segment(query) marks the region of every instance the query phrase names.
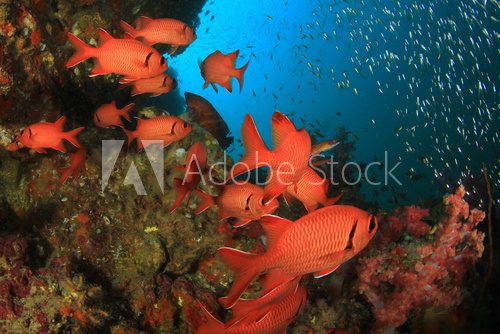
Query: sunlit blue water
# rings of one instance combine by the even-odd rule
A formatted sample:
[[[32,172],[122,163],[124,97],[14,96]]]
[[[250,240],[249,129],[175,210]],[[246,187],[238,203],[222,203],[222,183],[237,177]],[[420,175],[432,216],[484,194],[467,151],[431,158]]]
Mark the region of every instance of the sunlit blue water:
[[[311,123],[320,122],[322,134],[328,139],[333,136],[337,127],[344,125],[358,137],[355,161],[382,161],[387,150],[390,166],[401,163],[394,173],[403,185],[392,182],[397,192],[407,192],[409,202],[437,194],[440,184],[455,184],[466,173],[481,174],[481,162],[486,162],[494,179],[494,185],[498,188],[498,77],[497,44],[493,36],[499,24],[493,18],[498,10],[491,2],[429,1],[367,1],[363,2],[327,1],[244,1],[209,1],[200,15],[201,23],[197,30],[198,39],[181,55],[170,60],[168,65],[176,71],[181,96],[189,90],[210,100],[227,122],[233,135],[238,139],[244,115],[250,112],[263,136],[270,145],[270,118],[275,109],[291,115],[297,126],[303,127],[300,117]],[[240,49],[237,68],[250,59],[243,90],[240,95],[237,81],[233,79],[233,94],[219,88],[218,95],[210,86],[204,91],[198,63],[215,50],[227,53]],[[377,187],[365,186],[364,190],[370,199],[385,200]],[[238,146],[232,154],[235,158],[244,151]],[[407,175],[419,176],[412,180]]]

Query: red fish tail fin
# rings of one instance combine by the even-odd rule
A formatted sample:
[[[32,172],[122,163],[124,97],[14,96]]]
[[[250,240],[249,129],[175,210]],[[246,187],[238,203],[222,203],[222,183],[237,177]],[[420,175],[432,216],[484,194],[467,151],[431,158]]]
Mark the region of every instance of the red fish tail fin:
[[[127,105],[120,110],[120,116],[124,118],[129,122],[131,122],[130,113],[130,112],[135,106],[135,104],[133,103],[131,103]]]
[[[72,33],[68,33],[68,39],[71,44],[75,47],[76,51],[66,63],[66,67],[69,68],[73,67],[86,60],[93,57],[93,50],[94,48],[88,45]]]
[[[264,166],[269,156],[270,152],[263,141],[257,129],[253,119],[249,114],[247,114],[244,121],[241,132],[243,145],[245,149],[245,154],[239,163],[234,166],[230,177],[233,178],[237,176],[259,167]]]
[[[208,194],[202,191],[203,190],[196,189],[195,192],[197,196],[201,199],[201,203],[199,205],[196,209],[195,213],[196,215],[200,214],[215,204],[214,198]]]
[[[169,214],[173,213],[182,202],[188,193],[189,191],[187,184],[184,184],[182,180],[178,178],[174,178],[173,182],[174,186],[176,189],[177,193],[177,197],[175,201],[171,207],[168,211]]]
[[[242,68],[238,69],[236,69],[236,73],[235,76],[237,79],[239,83],[240,89],[240,94],[241,92],[243,87],[244,79],[244,75],[247,68],[250,62],[250,59]]]
[[[342,193],[337,196],[332,198],[327,199],[323,204],[323,206],[330,206],[335,204],[340,200],[343,195],[343,193]]]
[[[260,272],[258,261],[259,255],[245,252],[230,248],[223,247],[218,250],[218,256],[224,264],[230,268],[235,274],[235,278],[228,294],[226,297],[219,298],[219,303],[225,308],[231,308],[237,301],[241,295],[252,281]]]
[[[77,134],[78,134],[86,128],[83,127],[81,127],[64,133],[64,139],[65,139],[73,145],[78,148],[80,148],[80,145],[77,138],[76,139]]]
[[[120,20],[120,24],[123,30],[132,37],[135,37],[136,29],[131,26],[131,25],[126,22],[122,20]]]
[[[201,309],[206,320],[206,323],[203,324],[197,329],[196,334],[206,334],[223,333],[224,331],[224,324],[213,316],[199,301],[198,304]]]

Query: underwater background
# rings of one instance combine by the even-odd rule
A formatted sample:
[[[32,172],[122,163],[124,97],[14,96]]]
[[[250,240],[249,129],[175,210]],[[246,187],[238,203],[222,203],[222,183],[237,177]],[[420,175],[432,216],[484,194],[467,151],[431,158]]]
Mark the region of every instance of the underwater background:
[[[187,163],[188,148],[201,143],[206,147],[209,163],[221,161],[227,152],[230,166],[247,152],[242,142],[242,124],[249,113],[268,147],[272,147],[271,119],[277,110],[285,115],[299,128],[305,128],[315,144],[334,139],[337,145],[322,154],[340,163],[332,172],[322,165],[328,179],[348,179],[326,191],[329,198],[343,194],[338,204],[358,207],[378,217],[378,232],[367,246],[331,274],[320,279],[304,276],[301,285],[307,292],[307,303],[284,325],[288,333],[493,333],[499,324],[499,226],[500,147],[499,142],[499,2],[487,0],[371,1],[277,1],[77,0],[0,0],[0,333],[201,333],[211,314],[223,322],[230,322],[233,312],[223,309],[216,299],[226,295],[236,276],[216,254],[224,246],[261,254],[267,249],[266,233],[257,221],[236,229],[233,221],[221,221],[216,207],[198,213],[199,195],[170,210],[179,192],[175,182],[179,167]],[[119,75],[88,76],[96,62],[88,61],[68,69],[66,63],[75,50],[67,38],[69,32],[96,47],[101,27],[117,38],[124,35],[120,20],[131,23],[142,14],[155,19],[176,18],[194,29],[198,38],[171,56],[165,46],[155,46],[166,58],[169,74],[178,84],[169,93],[156,97],[145,95],[131,96],[130,89],[121,87]],[[158,177],[150,156],[120,142],[112,170],[105,178],[105,140],[128,140],[121,128],[100,129],[94,122],[96,109],[115,100],[119,109],[133,102],[132,116],[145,119],[171,114],[193,126],[189,134],[164,148],[164,185]],[[65,115],[65,130],[86,127],[77,137],[86,150],[80,171],[63,180],[66,168],[72,168],[80,150],[67,143],[68,152],[33,152],[19,143],[24,130],[39,122],[54,122]],[[217,49],[226,54],[239,50],[236,69],[249,62],[241,92],[237,80],[232,79],[233,92],[204,86],[203,61]],[[294,221],[309,214],[300,202],[286,203],[282,199],[275,215]],[[253,283],[243,296],[258,300],[260,283]],[[129,132],[138,127],[134,118],[122,126]],[[201,188],[214,196],[219,189],[207,185]],[[264,333],[282,332],[277,319],[274,328]],[[146,194],[140,196],[136,182],[142,183]],[[193,115],[197,108],[206,114],[200,119]]]

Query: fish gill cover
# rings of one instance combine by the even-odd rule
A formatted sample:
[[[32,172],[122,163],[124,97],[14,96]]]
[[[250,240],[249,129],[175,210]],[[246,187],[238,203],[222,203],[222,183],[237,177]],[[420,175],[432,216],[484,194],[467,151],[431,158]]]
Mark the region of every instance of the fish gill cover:
[[[368,1],[222,1],[0,0],[0,333],[283,333],[441,332],[445,333],[490,332],[500,319],[495,297],[499,295],[498,193],[499,189],[498,46],[499,2],[490,0]]]

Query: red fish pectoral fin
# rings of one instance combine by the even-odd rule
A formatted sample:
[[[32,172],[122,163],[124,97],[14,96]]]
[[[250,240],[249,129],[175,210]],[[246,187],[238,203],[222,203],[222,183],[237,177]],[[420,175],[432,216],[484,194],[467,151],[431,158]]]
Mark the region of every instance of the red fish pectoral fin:
[[[73,34],[68,32],[68,41],[75,47],[76,51],[66,63],[66,67],[69,68],[73,67],[86,60],[92,57],[94,48],[88,45]]]
[[[203,89],[206,89],[208,87],[209,83],[210,82],[205,81],[203,85]]]
[[[173,181],[175,187],[177,192],[177,197],[170,209],[168,211],[169,214],[173,213],[176,209],[182,202],[189,191],[189,187],[185,184],[184,185],[182,179],[175,178]]]
[[[262,217],[260,223],[265,232],[266,236],[267,244],[267,249],[272,248],[276,242],[276,240],[280,237],[283,232],[293,224],[290,220],[276,216],[272,215],[267,215]]]
[[[328,275],[336,270],[341,265],[336,265],[336,266],[322,270],[318,272],[314,273],[314,277],[316,278],[320,278]]]
[[[235,278],[228,294],[227,297],[219,298],[219,303],[225,308],[231,308],[254,278],[260,273],[258,262],[259,255],[244,252],[231,248],[223,247],[218,250],[217,255],[225,265],[235,272]]]

